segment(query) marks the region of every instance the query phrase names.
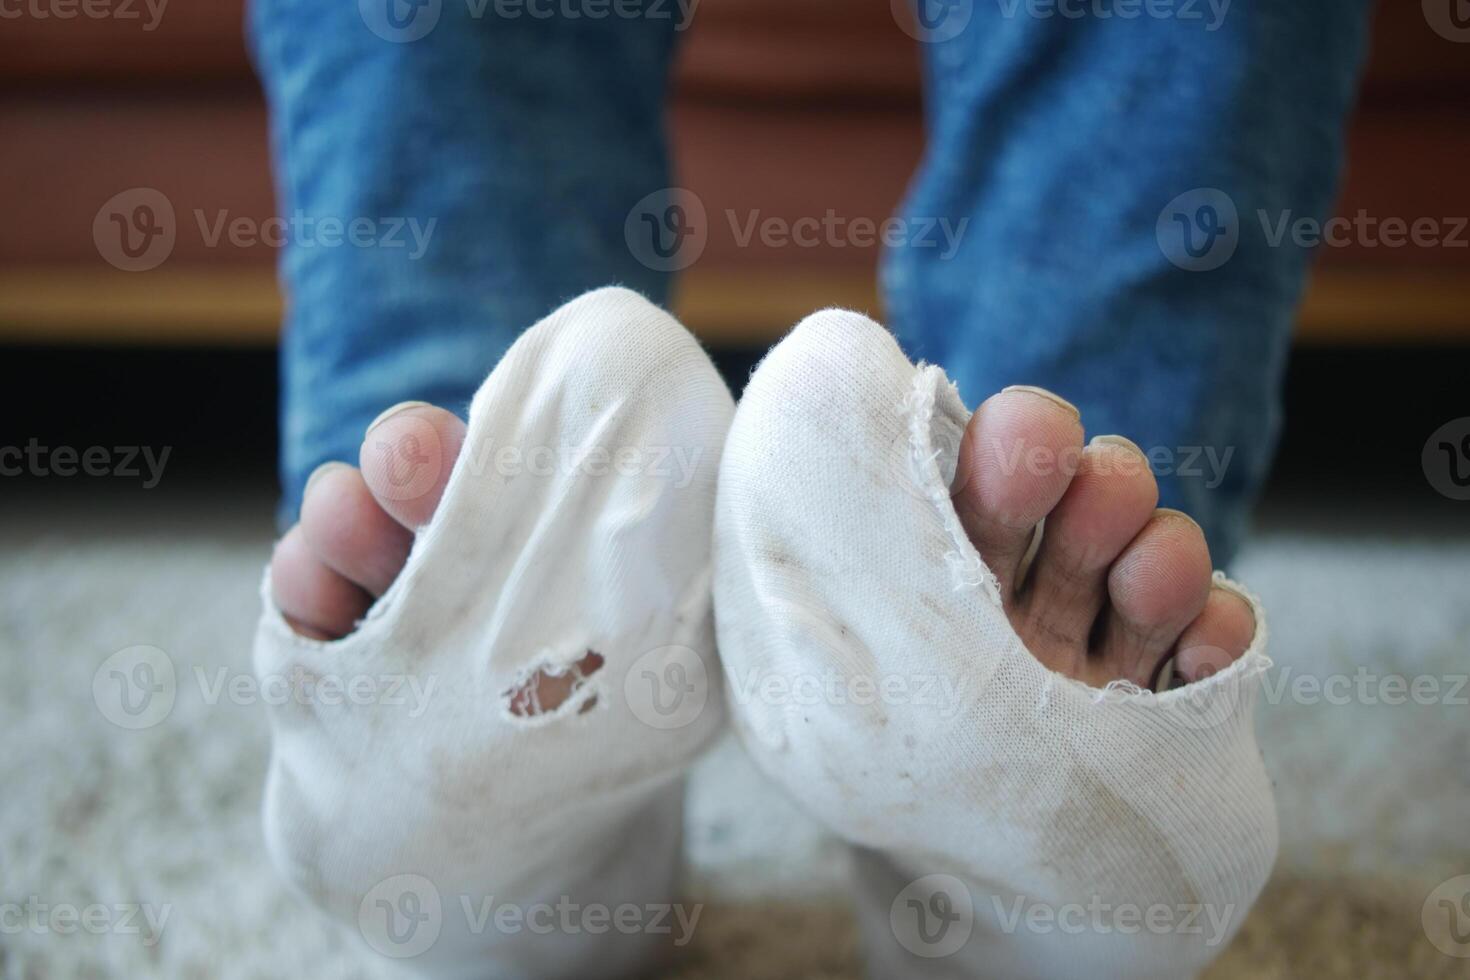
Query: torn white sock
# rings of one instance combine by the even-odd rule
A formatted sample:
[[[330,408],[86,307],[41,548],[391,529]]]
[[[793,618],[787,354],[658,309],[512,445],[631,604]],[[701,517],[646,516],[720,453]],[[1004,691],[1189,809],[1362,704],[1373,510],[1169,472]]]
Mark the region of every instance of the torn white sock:
[[[466,441],[433,520],[419,535],[402,574],[351,636],[327,644],[297,636],[271,604],[269,582],[254,652],[258,674],[301,693],[272,711],[274,742],[265,803],[265,830],[271,856],[288,879],[379,951],[435,977],[615,977],[642,970],[656,949],[670,944],[681,839],[682,773],[722,725],[723,711],[710,610],[710,536],[716,469],[734,405],[700,345],[669,315],[628,290],[608,288],[577,298],[525,333],[506,354],[472,401]],[[543,697],[551,679],[573,673],[570,694],[554,708]]]
[[[948,494],[957,448],[970,414],[938,368],[911,365],[886,330],[859,314],[828,310],[806,319],[758,367],[737,410],[722,462],[716,517],[716,620],[727,689],[737,729],[759,765],[837,833],[857,846],[859,910],[875,977],[1185,977],[1199,970],[1230,940],[1269,874],[1278,842],[1274,805],[1253,733],[1253,700],[1265,665],[1265,627],[1257,604],[1257,636],[1242,660],[1206,681],[1167,693],[1094,689],[1046,670],[1026,649],[1004,614],[995,580],[959,524]]]

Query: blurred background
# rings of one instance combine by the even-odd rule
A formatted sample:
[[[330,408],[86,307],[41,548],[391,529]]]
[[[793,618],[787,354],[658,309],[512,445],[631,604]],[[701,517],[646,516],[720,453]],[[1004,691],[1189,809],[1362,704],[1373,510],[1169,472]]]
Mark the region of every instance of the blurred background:
[[[254,818],[265,745],[260,707],[210,700],[200,675],[246,676],[257,578],[274,532],[277,337],[282,307],[269,243],[237,244],[207,231],[240,218],[257,228],[274,213],[263,102],[244,48],[241,2],[89,5],[27,1],[5,7],[0,26],[0,353],[0,446],[25,450],[0,478],[0,662],[21,680],[0,693],[12,757],[0,765],[9,805],[0,827],[0,903],[50,895],[54,901],[149,901],[177,908],[160,941],[0,930],[0,970],[6,975],[247,975],[289,946],[316,975],[358,975],[352,952],[272,881]],[[1301,313],[1285,390],[1286,429],[1255,534],[1236,570],[1274,611],[1272,652],[1286,676],[1317,681],[1316,696],[1283,685],[1261,710],[1266,749],[1281,798],[1284,847],[1277,883],[1214,976],[1470,976],[1470,850],[1470,692],[1454,687],[1470,667],[1470,490],[1470,440],[1458,457],[1436,447],[1470,434],[1470,14],[1462,0],[1395,1],[1377,10],[1372,54],[1351,128],[1339,215],[1434,222],[1435,238],[1322,246]],[[919,52],[883,2],[710,0],[683,39],[671,110],[679,179],[708,209],[792,220],[828,211],[880,221],[895,210],[922,146]],[[850,925],[823,897],[839,886],[828,841],[777,801],[758,814],[742,797],[757,778],[727,746],[690,819],[698,886],[724,905],[688,975],[848,976],[854,965]],[[706,248],[677,284],[676,312],[709,346],[736,389],[767,345],[813,308],[838,304],[877,312],[877,248],[792,249],[739,241],[725,221],[711,220]],[[165,649],[179,673],[168,717],[143,732],[119,729],[93,695],[92,674],[111,653],[139,644]],[[139,188],[162,194],[174,214],[171,246],[140,264],[120,250],[112,216],[135,205]],[[820,937],[779,961],[719,944],[763,934]],[[1398,699],[1384,689],[1389,678],[1434,680],[1433,697]],[[1329,677],[1359,678],[1344,699],[1322,694]]]

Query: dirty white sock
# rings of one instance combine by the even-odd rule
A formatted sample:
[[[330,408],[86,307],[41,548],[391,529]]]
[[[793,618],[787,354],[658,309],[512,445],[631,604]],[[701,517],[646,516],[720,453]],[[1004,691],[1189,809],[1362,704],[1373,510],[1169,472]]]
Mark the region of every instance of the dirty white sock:
[[[619,976],[641,971],[658,949],[688,938],[693,911],[676,903],[682,820],[682,775],[722,725],[723,711],[710,610],[710,532],[717,465],[734,404],[700,345],[670,316],[629,290],[608,288],[577,298],[528,331],[510,349],[473,399],[465,444],[433,520],[419,535],[402,574],[351,636],[325,644],[295,635],[271,602],[267,581],[254,658],[263,682],[285,679],[297,694],[272,711],[273,749],[265,802],[265,830],[271,856],[288,880],[377,951],[431,976],[489,978]],[[566,702],[550,711],[536,697],[537,682],[570,671],[579,678]]]
[[[715,608],[721,655],[734,724],[759,765],[855,848],[858,908],[874,977],[1185,977],[1197,972],[1229,941],[1269,875],[1278,842],[1274,805],[1253,733],[1252,704],[1265,665],[1265,627],[1256,603],[1257,635],[1243,659],[1205,682],[1160,695],[1128,688],[1097,690],[1048,671],[1026,650],[1003,611],[996,582],[963,531],[948,497],[957,448],[970,413],[938,368],[912,365],[883,328],[858,314],[828,310],[808,318],[764,359],[743,395],[722,459],[715,534]]]

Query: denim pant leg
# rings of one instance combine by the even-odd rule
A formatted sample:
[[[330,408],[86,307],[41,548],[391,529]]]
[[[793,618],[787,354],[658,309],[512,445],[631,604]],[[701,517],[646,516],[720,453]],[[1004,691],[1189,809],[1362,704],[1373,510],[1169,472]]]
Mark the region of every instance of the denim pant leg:
[[[1183,509],[1201,520],[1219,566],[1230,561],[1268,469],[1279,424],[1279,384],[1310,253],[1274,236],[1281,217],[1323,219],[1333,202],[1345,125],[1363,56],[1368,10],[1367,0],[1145,0],[1132,6],[1108,0],[917,0],[922,3],[930,143],[904,208],[914,222],[948,221],[957,245],[936,232],[885,255],[884,285],[896,331],[912,354],[943,365],[972,405],[1008,383],[1049,387],[1078,405],[1090,434],[1123,433],[1151,452],[1165,505]]]
[[[290,222],[279,270],[289,306],[281,349],[281,428],[282,520],[294,520],[306,478],[318,464],[333,459],[356,460],[364,428],[381,410],[403,399],[421,399],[460,411],[518,333],[567,299],[596,286],[620,282],[663,303],[669,276],[636,259],[624,239],[625,217],[642,196],[669,183],[663,108],[668,66],[679,24],[670,16],[568,18],[557,7],[462,0],[369,0],[317,3],[253,0],[250,21],[255,57],[268,95],[281,212]],[[343,228],[335,245],[327,232],[334,222]]]

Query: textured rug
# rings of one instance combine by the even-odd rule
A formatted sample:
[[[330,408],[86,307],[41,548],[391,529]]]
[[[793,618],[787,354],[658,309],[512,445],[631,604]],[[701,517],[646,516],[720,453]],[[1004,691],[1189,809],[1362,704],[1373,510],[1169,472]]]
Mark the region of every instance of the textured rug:
[[[247,498],[233,506],[9,508],[0,521],[0,664],[9,680],[0,689],[5,751],[0,765],[0,977],[393,977],[397,968],[365,956],[343,931],[319,918],[277,882],[263,854],[257,811],[266,750],[265,709],[248,694],[250,636],[259,570],[269,548],[268,501]],[[1449,689],[1470,667],[1470,547],[1465,541],[1373,537],[1352,532],[1263,535],[1235,569],[1267,601],[1277,663],[1261,713],[1262,742],[1278,789],[1284,844],[1275,879],[1239,937],[1211,970],[1209,977],[1461,977],[1470,972],[1430,894],[1445,881],[1470,872],[1470,708]],[[678,978],[851,978],[860,975],[859,939],[842,903],[843,851],[757,774],[735,745],[726,741],[703,762],[692,783],[688,833],[693,899],[707,904],[697,929],[668,972]],[[174,667],[176,695],[166,716],[150,727],[130,731],[99,711],[93,680],[111,654],[140,644],[162,649]]]

